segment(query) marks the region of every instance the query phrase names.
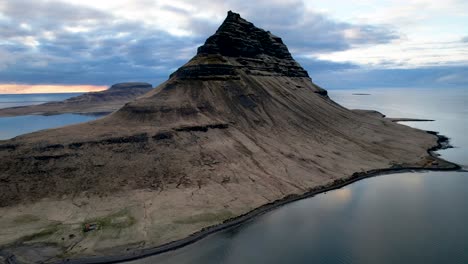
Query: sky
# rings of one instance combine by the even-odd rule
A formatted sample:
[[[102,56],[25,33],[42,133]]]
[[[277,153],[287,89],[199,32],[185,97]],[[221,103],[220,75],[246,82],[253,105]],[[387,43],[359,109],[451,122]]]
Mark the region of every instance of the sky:
[[[97,91],[119,82],[136,81],[149,82],[155,86],[167,79],[170,74],[196,54],[197,47],[203,44],[206,38],[213,34],[224,19],[228,10],[240,13],[244,18],[282,38],[294,57],[308,71],[314,82],[327,89],[396,87],[401,88],[424,87],[433,88],[468,87],[468,0],[363,0],[359,1],[329,0],[302,1],[298,0],[261,0],[253,1],[231,0],[226,1],[208,0],[173,0],[169,1],[143,0],[0,0],[0,93],[15,93]]]

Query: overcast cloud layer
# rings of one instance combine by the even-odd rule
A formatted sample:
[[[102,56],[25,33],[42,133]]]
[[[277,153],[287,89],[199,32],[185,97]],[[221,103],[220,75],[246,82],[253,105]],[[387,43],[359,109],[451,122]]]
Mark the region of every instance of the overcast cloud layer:
[[[157,84],[167,79],[168,75],[194,55],[198,46],[215,31],[225,17],[227,10],[231,9],[257,25],[283,38],[296,59],[309,71],[312,78],[325,87],[337,88],[395,86],[431,86],[435,83],[451,86],[462,86],[467,84],[468,68],[467,34],[457,36],[456,41],[444,39],[437,43],[428,45],[410,39],[402,26],[384,21],[373,23],[358,19],[338,20],[331,12],[312,7],[302,1],[257,1],[253,4],[245,1],[224,1],[198,0],[195,7],[190,1],[151,1],[147,0],[133,1],[120,0],[110,1],[76,1],[0,0],[0,83],[49,84],[81,84],[104,85],[125,81],[145,81]],[[437,45],[441,47],[428,54]]]

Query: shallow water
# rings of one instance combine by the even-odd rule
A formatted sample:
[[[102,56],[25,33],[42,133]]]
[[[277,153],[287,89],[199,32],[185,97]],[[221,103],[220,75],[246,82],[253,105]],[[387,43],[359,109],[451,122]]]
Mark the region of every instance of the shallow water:
[[[289,204],[236,227],[217,233],[181,249],[126,263],[162,263],[166,264],[201,263],[334,263],[340,264],[363,263],[425,263],[468,263],[468,172],[419,172],[394,174],[365,179],[342,188]],[[348,108],[373,109],[378,110],[391,117],[404,117],[437,119],[433,122],[406,122],[406,124],[428,130],[434,130],[450,137],[455,148],[440,151],[443,157],[468,167],[468,141],[465,132],[468,128],[468,91],[462,90],[428,89],[379,89],[373,90],[354,90],[330,91],[330,97]],[[352,95],[352,93],[370,93],[371,95]]]

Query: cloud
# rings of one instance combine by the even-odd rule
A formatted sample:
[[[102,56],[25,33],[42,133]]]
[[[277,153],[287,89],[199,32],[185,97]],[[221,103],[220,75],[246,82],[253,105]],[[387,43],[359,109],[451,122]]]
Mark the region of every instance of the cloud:
[[[92,92],[101,91],[109,88],[105,86],[79,85],[28,85],[6,84],[0,84],[0,94],[6,94],[29,93],[54,93],[58,92],[65,93],[88,92]]]
[[[443,84],[454,85],[465,87],[468,83],[468,69],[463,70],[465,71],[460,71],[452,73],[444,73],[444,75],[436,79],[436,82]]]
[[[165,80],[169,74],[195,54],[197,46],[201,45],[216,29],[224,18],[227,10],[232,9],[261,27],[266,28],[283,38],[295,56],[320,52],[346,50],[356,45],[364,45],[389,42],[398,38],[398,33],[384,26],[368,25],[358,25],[335,21],[323,15],[305,8],[303,2],[295,0],[283,1],[269,1],[261,0],[254,3],[237,0],[224,1],[200,0],[194,5],[184,1],[163,2],[142,0],[136,1],[115,0],[99,8],[84,5],[97,3],[93,1],[77,1],[77,5],[71,1],[16,0],[4,2],[0,7],[0,79],[2,83],[43,83],[88,84],[106,85],[122,81],[144,81],[155,83]],[[322,67],[330,69],[341,69],[354,66],[343,62],[335,63],[310,59],[304,61],[311,70],[316,71]]]
[[[387,87],[394,88],[442,88],[440,89],[455,87],[466,88],[468,81],[468,66],[433,66],[429,67],[410,69],[371,69],[357,68],[348,70],[329,72],[318,72],[313,75],[315,82],[324,87],[330,89],[369,88],[383,88]]]
[[[465,43],[461,43],[459,39],[454,41],[436,42],[413,42],[407,41],[403,43],[398,42],[393,45],[380,45],[361,47],[343,51],[326,53],[321,54],[317,57],[323,60],[329,60],[337,62],[349,61],[351,58],[353,63],[359,64],[364,67],[381,68],[422,68],[432,66],[443,66],[468,65],[468,47]]]
[[[100,22],[111,17],[110,15],[103,11],[78,5],[70,4],[65,2],[52,0],[46,1],[41,0],[37,1],[25,0],[16,0],[14,1],[9,1],[0,6],[0,10],[4,16],[19,22],[30,26],[32,30],[49,30],[59,28],[64,24],[69,25],[95,25]],[[58,20],[62,23],[57,24]]]
[[[183,38],[171,35],[168,32],[152,28],[138,22],[122,20],[98,10],[52,1],[22,1],[9,1],[0,8],[2,16],[8,18],[0,21],[8,26],[5,30],[3,26],[0,32],[0,82],[32,83],[95,84],[106,85],[121,81],[139,81],[159,82],[166,78],[168,74],[195,54],[196,48],[189,52],[186,47],[195,47],[203,41],[190,36]],[[26,12],[21,13],[22,7]]]
[[[39,0],[17,0],[0,3],[0,83],[59,84],[81,84],[104,85],[127,81],[142,81],[157,84],[167,79],[168,75],[182,65],[195,54],[197,47],[215,31],[224,18],[227,10],[233,10],[258,26],[268,30],[282,38],[296,58],[317,83],[327,88],[339,88],[467,86],[468,66],[463,66],[468,36],[455,43],[426,44],[418,42],[403,45],[401,33],[391,26],[378,24],[354,23],[339,21],[330,16],[311,9],[300,0],[264,0],[252,1],[230,0],[226,1],[200,0],[193,2],[178,0],[169,1],[129,0],[98,1],[92,0],[47,1]],[[409,70],[408,65],[417,66]]]
[[[224,1],[221,3],[217,3],[220,1],[202,0],[200,5],[194,11],[194,13],[203,12],[203,8],[215,6],[213,9],[224,15],[226,11],[231,9],[256,25],[262,28],[266,29],[279,36],[283,39],[290,49],[296,53],[315,53],[333,51],[340,51],[349,49],[356,45],[365,45],[387,43],[400,38],[398,32],[393,28],[387,25],[378,25],[356,24],[341,22],[332,19],[323,14],[307,9],[303,1],[297,0],[287,0],[282,1],[260,0],[253,2],[237,0]],[[195,29],[194,33],[207,37],[212,34],[213,30],[221,21],[218,19],[210,23],[205,20],[201,20],[197,17],[189,17],[188,25],[193,29]],[[202,26],[191,27],[200,23]]]
[[[302,67],[306,69],[312,77],[316,74],[320,72],[335,72],[351,70],[356,69],[360,69],[359,65],[349,62],[334,62],[325,60],[321,60],[317,58],[311,57],[313,58],[307,57],[297,57],[296,60],[300,63]]]

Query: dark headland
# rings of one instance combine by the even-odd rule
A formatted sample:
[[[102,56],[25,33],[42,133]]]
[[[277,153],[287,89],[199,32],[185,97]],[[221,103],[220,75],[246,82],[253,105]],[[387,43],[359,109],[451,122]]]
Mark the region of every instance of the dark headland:
[[[38,115],[51,115],[68,113],[85,114],[110,113],[120,108],[126,103],[133,100],[142,95],[148,92],[152,89],[152,85],[148,83],[136,82],[129,82],[127,83],[120,83],[112,85],[109,89],[102,91],[85,93],[81,95],[64,100],[65,101],[51,102],[37,105],[23,106],[0,109],[0,117],[25,115],[29,115],[33,114]]]
[[[329,98],[326,91],[314,84],[308,74],[293,58],[281,38],[257,27],[230,11],[226,19],[216,32],[199,48],[196,56],[172,74],[168,80],[153,90],[106,117],[91,122],[27,134],[0,143],[0,246],[2,255],[14,255],[17,260],[24,262],[44,261],[49,262],[98,263],[128,259],[160,252],[182,246],[210,233],[240,222],[285,203],[377,174],[412,169],[458,169],[456,165],[432,155],[432,151],[442,146],[445,139],[435,134],[405,126],[375,115],[360,114],[342,107]]]
[[[402,118],[388,117],[385,115],[377,111],[373,110],[353,109],[351,110],[357,114],[366,116],[371,117],[385,118],[386,119],[395,122],[427,122],[436,121],[432,119],[410,118]]]

